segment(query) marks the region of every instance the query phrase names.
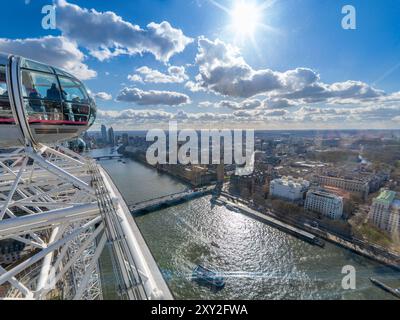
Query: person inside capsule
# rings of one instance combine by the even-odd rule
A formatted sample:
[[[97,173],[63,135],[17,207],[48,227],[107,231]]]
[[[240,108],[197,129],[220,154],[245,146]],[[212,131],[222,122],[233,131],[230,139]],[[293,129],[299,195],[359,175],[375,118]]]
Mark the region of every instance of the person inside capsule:
[[[32,85],[32,88],[30,88],[29,93],[29,99],[30,97],[29,104],[30,108],[36,113],[43,114],[45,110],[40,99],[41,99],[41,97],[40,93],[36,90],[35,85]]]
[[[0,141],[0,145],[16,145],[24,141],[19,121],[22,120],[21,124],[26,123],[29,129],[27,136],[34,142],[51,143],[75,138],[90,127],[95,121],[97,108],[94,99],[90,95],[84,85],[75,77],[61,69],[20,57],[13,62],[14,55],[0,54],[4,61],[0,65],[0,131],[6,138]],[[9,79],[6,71],[8,67],[18,72],[20,77]],[[16,90],[9,90],[8,85],[15,83]],[[14,101],[22,101],[22,110],[19,109],[21,105],[12,103]],[[25,118],[19,118],[20,111]],[[19,79],[19,83],[14,81]]]
[[[91,108],[95,108],[93,100],[91,101],[82,83],[78,80],[60,70],[25,59],[21,64],[22,74],[23,93],[25,100],[25,105],[28,115],[29,121],[38,121],[43,122],[47,120],[63,121],[64,124],[73,123],[87,125],[90,116]]]

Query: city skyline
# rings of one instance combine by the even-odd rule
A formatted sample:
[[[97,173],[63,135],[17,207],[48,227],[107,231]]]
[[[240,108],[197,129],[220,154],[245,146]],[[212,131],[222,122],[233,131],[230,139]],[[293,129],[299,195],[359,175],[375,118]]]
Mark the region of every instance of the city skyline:
[[[99,130],[102,123],[117,130],[143,130],[168,125],[168,121],[177,121],[181,127],[202,127],[274,129],[398,129],[400,122],[400,92],[396,83],[400,73],[397,57],[400,50],[397,34],[397,18],[400,11],[400,3],[372,1],[367,5],[361,1],[342,2],[282,1],[217,1],[213,0],[179,1],[148,1],[101,3],[97,1],[56,1],[56,30],[44,30],[41,26],[41,8],[51,1],[21,1],[8,4],[9,15],[1,22],[6,32],[0,40],[0,51],[15,53],[38,60],[43,60],[65,69],[82,79],[96,97],[99,107],[99,116],[93,130]],[[357,25],[355,30],[343,30],[341,23],[343,17],[342,6],[349,3],[356,9]]]

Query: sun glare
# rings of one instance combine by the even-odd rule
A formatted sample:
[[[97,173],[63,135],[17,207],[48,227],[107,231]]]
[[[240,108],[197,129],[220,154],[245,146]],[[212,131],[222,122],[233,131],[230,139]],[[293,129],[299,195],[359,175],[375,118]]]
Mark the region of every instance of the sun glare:
[[[234,5],[233,9],[230,12],[231,17],[232,21],[232,25],[236,34],[243,37],[245,36],[249,37],[253,36],[260,22],[260,14],[261,16],[260,9],[257,5],[253,3],[248,2],[244,1],[237,1]]]

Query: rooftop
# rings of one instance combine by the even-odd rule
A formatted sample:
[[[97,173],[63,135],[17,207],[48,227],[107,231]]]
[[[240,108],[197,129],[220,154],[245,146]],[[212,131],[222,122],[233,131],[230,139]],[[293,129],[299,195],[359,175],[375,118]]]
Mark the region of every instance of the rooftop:
[[[308,192],[322,197],[334,199],[341,199],[343,198],[332,193],[327,192],[322,190],[313,190]]]
[[[275,179],[271,182],[282,184],[280,185],[284,185],[294,187],[301,187],[305,186],[308,187],[310,183],[308,181],[301,178],[294,178],[290,176],[283,176],[283,177],[276,179]]]
[[[379,195],[379,196],[375,198],[375,201],[378,201],[387,205],[389,205],[395,200],[396,196],[396,192],[388,190],[383,190]]]

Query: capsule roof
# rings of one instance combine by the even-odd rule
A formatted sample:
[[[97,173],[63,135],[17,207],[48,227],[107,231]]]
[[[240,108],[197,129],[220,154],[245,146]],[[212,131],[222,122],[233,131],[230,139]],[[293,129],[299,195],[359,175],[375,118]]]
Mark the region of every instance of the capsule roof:
[[[21,67],[39,71],[43,71],[60,75],[63,75],[80,81],[78,78],[62,69],[49,64],[38,61],[18,55],[5,53],[6,52],[0,52],[0,64],[5,65],[9,64],[9,58],[12,57],[20,58],[21,60]]]

